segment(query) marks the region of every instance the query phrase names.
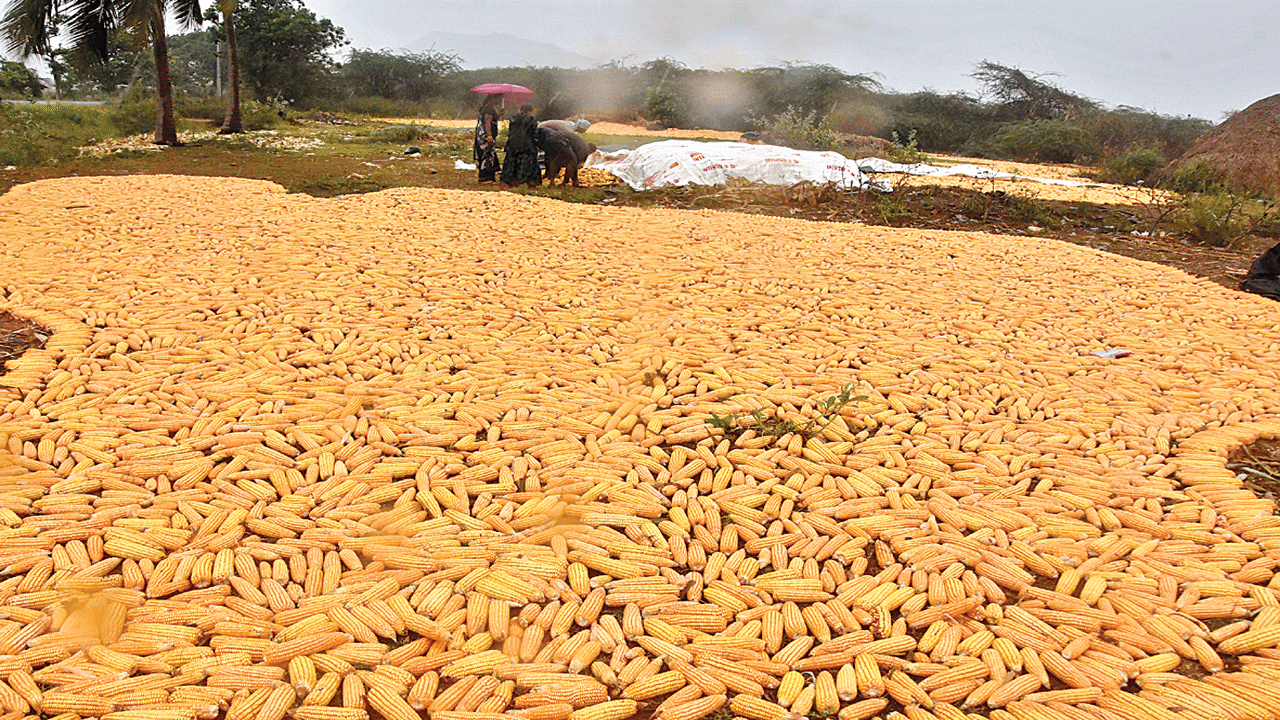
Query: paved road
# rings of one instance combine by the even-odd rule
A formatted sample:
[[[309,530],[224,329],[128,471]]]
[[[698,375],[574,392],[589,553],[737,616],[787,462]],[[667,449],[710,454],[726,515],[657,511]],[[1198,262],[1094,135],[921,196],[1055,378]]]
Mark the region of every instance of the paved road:
[[[98,106],[105,105],[106,101],[80,101],[58,100],[36,100],[0,98],[0,101],[11,103],[22,103],[46,105],[66,104],[67,105],[81,105]]]

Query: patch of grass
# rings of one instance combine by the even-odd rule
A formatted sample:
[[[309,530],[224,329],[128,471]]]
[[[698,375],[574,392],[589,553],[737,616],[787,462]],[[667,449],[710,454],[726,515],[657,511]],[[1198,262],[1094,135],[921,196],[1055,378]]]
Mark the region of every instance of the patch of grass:
[[[433,109],[430,103],[405,100],[395,100],[378,97],[354,97],[345,99],[331,99],[325,103],[325,110],[350,115],[361,115],[369,117],[394,118],[431,118]]]
[[[1058,221],[1045,205],[1033,198],[1015,194],[1008,194],[1003,198],[1008,208],[1007,217],[1022,222],[1044,227],[1056,227]]]
[[[473,142],[469,134],[450,133],[445,135],[437,135],[433,142],[420,145],[423,155],[439,157],[460,157],[470,162],[472,156]]]
[[[871,191],[875,194],[874,208],[877,214],[885,224],[892,224],[896,221],[907,218],[913,214],[910,202],[899,193]]]
[[[432,138],[426,126],[414,125],[403,125],[391,126],[375,130],[369,135],[369,141],[401,144],[414,142]]]
[[[526,186],[516,187],[511,191],[517,194],[551,198],[567,202],[586,204],[596,204],[604,200],[607,194],[602,188],[575,188],[571,186],[559,186],[543,185],[537,188],[530,188]]]
[[[725,438],[734,441],[748,430],[755,431],[757,435],[779,437],[790,434],[798,434],[806,440],[821,433],[839,416],[844,407],[868,399],[863,395],[853,395],[855,383],[848,383],[839,392],[817,402],[817,415],[801,424],[782,416],[777,408],[771,414],[762,409],[756,409],[746,413],[735,412],[721,417],[713,412],[708,419],[708,424],[721,431]]]
[[[116,135],[101,108],[87,106],[2,103],[0,107],[0,167],[12,165],[19,167],[56,163],[72,159],[78,155],[78,148],[97,139]]]
[[[324,197],[334,197],[343,195],[376,192],[394,186],[378,180],[368,178],[321,176],[316,176],[309,178],[305,178],[288,186],[288,190]]]

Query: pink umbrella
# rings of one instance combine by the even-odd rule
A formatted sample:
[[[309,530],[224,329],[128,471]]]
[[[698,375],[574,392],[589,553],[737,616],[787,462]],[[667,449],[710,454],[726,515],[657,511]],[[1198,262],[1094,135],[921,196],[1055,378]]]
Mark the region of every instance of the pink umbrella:
[[[475,86],[471,91],[487,95],[503,95],[505,100],[506,96],[524,96],[531,97],[535,95],[533,91],[523,86],[505,83],[491,83]]]

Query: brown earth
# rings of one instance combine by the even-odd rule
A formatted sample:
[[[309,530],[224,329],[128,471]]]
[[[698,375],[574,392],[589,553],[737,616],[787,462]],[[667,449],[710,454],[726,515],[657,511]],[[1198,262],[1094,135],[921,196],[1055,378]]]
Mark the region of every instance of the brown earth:
[[[48,329],[27,319],[12,314],[6,311],[0,311],[0,375],[4,375],[6,362],[15,359],[23,354],[27,349],[43,347],[46,340],[51,333]]]
[[[1280,197],[1280,93],[1258,101],[1228,119],[1203,136],[1183,156],[1172,164],[1176,166],[1198,159],[1206,160],[1224,174],[1229,187],[1237,191],[1253,191]]]

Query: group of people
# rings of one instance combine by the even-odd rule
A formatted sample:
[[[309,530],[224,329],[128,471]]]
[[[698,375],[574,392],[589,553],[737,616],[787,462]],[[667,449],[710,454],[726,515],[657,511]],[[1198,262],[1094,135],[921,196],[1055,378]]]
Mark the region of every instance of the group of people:
[[[539,123],[533,115],[533,107],[528,104],[521,105],[519,113],[509,119],[507,140],[504,149],[505,157],[499,162],[496,142],[499,134],[499,121],[504,115],[501,95],[487,95],[479,110],[473,149],[480,184],[489,184],[498,179],[508,187],[523,184],[533,187],[540,186],[544,177],[539,152],[545,156],[546,178],[552,183],[564,170],[564,183],[579,187],[578,170],[588,157],[597,147],[579,136],[590,124],[583,120],[575,124],[559,120],[550,120]]]

